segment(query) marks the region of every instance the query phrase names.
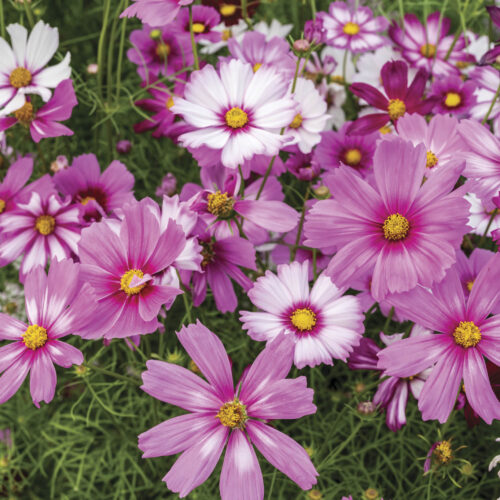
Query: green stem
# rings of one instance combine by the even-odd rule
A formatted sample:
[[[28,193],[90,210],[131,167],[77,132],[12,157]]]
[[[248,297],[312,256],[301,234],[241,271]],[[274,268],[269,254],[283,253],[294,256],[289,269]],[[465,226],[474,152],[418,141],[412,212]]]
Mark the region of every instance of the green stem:
[[[500,83],[499,85],[488,110],[487,113],[483,119],[481,123],[484,124],[485,124],[489,117],[489,116],[491,113],[500,93]]]
[[[86,364],[85,365],[89,370],[98,372],[109,376],[117,379],[126,381],[135,385],[141,385],[141,381],[135,380],[130,377],[122,375],[106,369],[94,365],[90,365]]]
[[[316,15],[317,11],[316,2],[315,0],[311,0],[311,5],[312,15],[314,20],[316,19]]]
[[[335,450],[333,450],[319,466],[318,469],[320,470],[330,465],[334,460],[352,440],[357,437],[357,433],[364,423],[361,419],[351,433],[348,438],[343,441]]]
[[[386,320],[382,331],[387,334],[387,331],[390,323],[394,314],[394,307],[391,307],[391,309],[388,316]]]
[[[125,17],[122,23],[120,37],[120,42],[118,56],[117,69],[116,92],[115,98],[117,103],[119,101],[121,86],[121,76],[123,56],[124,50],[126,31],[127,21],[129,18]],[[125,0],[124,8],[128,8],[129,1]]]
[[[193,28],[193,24],[192,5],[189,5],[189,25],[191,42],[194,60],[194,65],[196,70],[200,70],[196,43]]]
[[[111,3],[111,0],[105,0],[105,3],[103,15],[103,24],[102,26],[98,44],[97,62],[98,68],[98,93],[102,100],[103,96],[103,92],[102,90],[103,78],[104,48],[105,38],[106,40],[107,27],[109,19],[109,15]]]
[[[3,0],[0,0],[0,33],[1,37],[5,39],[6,37],[5,21],[4,17]]]
[[[489,230],[493,222],[493,221],[498,213],[498,208],[495,208],[492,212],[485,230],[479,242],[478,246],[480,247],[484,242],[487,236]]]
[[[342,76],[344,84],[347,84],[346,75],[347,57],[349,51],[346,49],[344,53],[343,61],[342,66]]]
[[[295,243],[291,251],[290,258],[290,262],[293,262],[295,258],[297,250],[299,245],[305,218],[306,208],[306,204],[310,194],[310,182],[307,187],[305,195],[300,219],[296,237]]]
[[[34,22],[33,13],[31,9],[31,5],[27,2],[29,1],[24,1],[23,3],[28,21],[31,28],[33,28],[35,23]]]
[[[188,299],[187,295],[187,291],[183,283],[182,282],[179,272],[177,270],[177,275],[179,280],[179,284],[184,293],[182,295],[185,308],[189,324],[193,323],[193,321],[191,313],[191,308]]]

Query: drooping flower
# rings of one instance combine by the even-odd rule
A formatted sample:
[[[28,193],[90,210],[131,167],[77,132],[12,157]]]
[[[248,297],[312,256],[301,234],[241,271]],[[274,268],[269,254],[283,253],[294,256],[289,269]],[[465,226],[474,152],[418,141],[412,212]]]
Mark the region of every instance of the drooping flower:
[[[346,361],[354,346],[358,345],[364,330],[363,316],[359,302],[354,296],[343,295],[345,290],[338,288],[325,274],[319,277],[309,291],[309,261],[301,263],[296,262],[278,266],[277,275],[268,270],[264,277],[258,279],[248,295],[253,304],[265,312],[241,311],[240,316],[243,326],[254,341],[271,341],[283,331],[293,337],[295,342],[294,363],[299,369],[305,366],[315,366],[322,363],[333,365],[332,358]]]
[[[184,98],[175,98],[172,110],[182,116],[195,130],[183,134],[178,138],[182,145],[196,148],[205,145],[212,149],[220,150],[222,164],[227,167],[234,168],[258,154],[276,155],[288,137],[279,134],[280,129],[291,123],[295,115],[296,104],[287,93],[288,82],[271,68],[260,68],[255,74],[251,65],[237,60],[232,60],[227,63],[221,63],[219,75],[210,64],[199,71],[194,72],[185,88]]]
[[[154,27],[167,25],[169,23],[174,20],[182,6],[187,6],[193,3],[194,0],[133,0],[134,3],[128,7],[121,13],[120,17],[137,17],[144,23]]]
[[[451,23],[450,19],[442,16],[441,12],[437,11],[428,16],[424,27],[414,14],[405,14],[403,29],[394,21],[389,29],[389,36],[412,67],[423,68],[430,74],[438,76],[460,75],[456,63],[461,62],[474,62],[474,57],[465,51],[466,41],[463,35],[456,37],[448,34]]]
[[[476,88],[476,83],[472,80],[463,81],[459,76],[449,76],[434,80],[429,96],[437,99],[436,105],[434,111],[442,114],[467,115],[471,108],[476,102],[476,97],[473,95]]]
[[[448,465],[454,458],[454,451],[452,448],[452,444],[451,440],[443,440],[434,443],[430,448],[427,454],[426,459],[424,463],[424,472],[428,473],[427,472],[431,470],[431,465],[435,467],[439,467]]]
[[[52,28],[40,20],[34,27],[29,36],[26,28],[18,24],[11,24],[6,28],[11,38],[12,49],[4,39],[0,37],[0,51],[2,55],[0,63],[0,115],[5,116],[23,107],[26,101],[26,95],[37,94],[46,102],[51,98],[51,89],[55,88],[64,80],[70,77],[71,70],[69,66],[70,58],[70,52],[67,53],[62,61],[52,67],[45,67],[57,50],[59,43],[59,36],[57,28]]]
[[[74,107],[78,104],[71,79],[67,79],[59,83],[55,89],[53,95],[47,103],[37,110],[35,110],[32,102],[27,98],[25,102],[19,109],[14,110],[12,117],[0,117],[0,130],[5,130],[18,123],[29,128],[32,139],[37,143],[42,139],[46,138],[73,135],[73,131],[59,122],[64,121],[70,118]]]
[[[433,365],[432,370],[422,389],[418,405],[424,420],[437,419],[442,423],[447,420],[454,406],[462,379],[464,383],[467,399],[472,407],[485,422],[491,423],[493,419],[500,419],[500,403],[493,392],[486,368],[484,356],[498,365],[500,361],[500,315],[490,316],[497,303],[500,292],[500,255],[496,254],[478,275],[467,300],[456,268],[450,269],[444,279],[430,289],[418,287],[408,293],[391,296],[390,301],[404,312],[405,316],[428,329],[439,333],[430,336],[404,339],[387,347],[379,353],[378,367],[390,376],[409,377]]]
[[[199,5],[194,5],[192,8],[192,23],[194,36],[196,41],[205,40],[212,42],[218,42],[221,38],[221,33],[212,29],[220,23],[220,16],[216,9],[207,6]],[[181,9],[175,20],[175,22],[172,26],[173,28],[178,30],[180,34],[190,35],[189,12],[187,9]]]
[[[475,248],[468,257],[464,254],[461,250],[457,252],[457,260],[455,266],[466,298],[469,296],[475,281],[480,272],[488,263],[495,254],[488,250],[480,248]]]
[[[106,328],[90,333],[84,338],[121,338],[155,332],[158,327],[157,316],[163,304],[170,302],[182,291],[178,287],[159,284],[157,275],[169,267],[181,253],[186,244],[186,237],[181,227],[170,219],[165,231],[160,232],[160,222],[150,208],[150,199],[145,199],[122,207],[123,220],[116,227],[104,220],[82,230],[82,238],[79,244],[79,254],[82,265],[82,274],[95,290],[99,303],[99,314],[107,319]]]
[[[410,86],[408,88],[408,65],[402,61],[389,61],[383,67],[380,73],[386,96],[374,87],[364,83],[353,83],[350,88],[352,92],[372,106],[383,111],[380,113],[368,114],[357,119],[350,126],[347,132],[355,134],[364,134],[376,131],[391,121],[394,123],[407,113],[417,113],[425,115],[434,107],[435,101],[431,99],[422,100],[427,78],[427,73],[425,69],[420,69],[415,76]]]
[[[69,260],[56,261],[52,261],[47,277],[42,267],[36,268],[27,275],[25,284],[26,310],[29,324],[26,324],[5,314],[0,314],[1,327],[0,332],[0,340],[8,340],[12,342],[0,348],[0,371],[4,372],[0,379],[0,403],[4,403],[14,395],[30,371],[30,389],[33,402],[38,408],[41,401],[48,403],[53,399],[56,386],[56,373],[54,364],[67,368],[74,364],[79,365],[83,363],[83,355],[78,349],[60,340],[64,336],[80,333],[88,328],[92,320],[98,328],[98,320],[94,317],[96,301],[91,287],[82,282],[78,265]]]
[[[0,241],[0,260],[3,266],[13,261],[24,253],[20,269],[20,278],[23,279],[25,275],[37,266],[45,266],[49,258],[61,260],[68,258],[73,254],[78,255],[77,245],[80,238],[81,221],[79,209],[71,204],[71,199],[62,201],[57,195],[50,192],[41,190],[32,192],[28,203],[18,203],[16,209],[3,215],[0,219],[1,236]]]
[[[289,172],[299,179],[305,181],[310,181],[315,179],[320,175],[322,167],[318,162],[313,162],[313,153],[305,154],[300,152],[297,147],[296,151],[291,151],[288,158],[285,163],[285,166]]]
[[[385,44],[387,40],[380,34],[389,27],[389,22],[384,16],[373,17],[372,10],[368,7],[358,7],[354,9],[344,2],[332,2],[329,7],[329,13],[323,12],[319,12],[317,16],[322,22],[325,35],[326,43],[334,47],[348,50],[354,52],[365,52],[373,50]]]
[[[207,381],[178,365],[154,360],[147,361],[147,371],[143,373],[143,390],[161,401],[181,407],[189,412],[159,424],[139,436],[139,447],[144,453],[143,458],[147,458],[182,453],[163,479],[169,489],[184,497],[210,476],[227,444],[220,480],[220,492],[222,500],[240,498],[243,490],[246,500],[264,500],[264,484],[258,460],[254,450],[254,444],[265,459],[305,490],[310,489],[316,482],[317,473],[305,449],[289,437],[267,424],[270,419],[295,419],[315,412],[316,408],[312,403],[313,391],[307,387],[307,378],[285,379],[292,365],[293,340],[288,336],[280,335],[263,350],[239,382],[238,387],[234,387],[230,361],[220,340],[199,322],[182,328],[177,337]]]
[[[392,137],[381,141],[374,155],[374,187],[360,177],[349,167],[341,166],[333,171],[329,187],[334,199],[318,201],[308,213],[304,227],[307,245],[319,249],[333,247],[338,248],[325,273],[340,287],[350,286],[354,279],[373,273],[371,288],[373,297],[378,301],[384,299],[388,294],[410,290],[418,285],[430,286],[444,277],[446,271],[456,260],[455,252],[467,230],[467,206],[461,190],[451,191],[463,168],[460,164],[439,171],[422,185],[422,181],[426,167],[426,150],[422,144],[416,147],[400,138]]]

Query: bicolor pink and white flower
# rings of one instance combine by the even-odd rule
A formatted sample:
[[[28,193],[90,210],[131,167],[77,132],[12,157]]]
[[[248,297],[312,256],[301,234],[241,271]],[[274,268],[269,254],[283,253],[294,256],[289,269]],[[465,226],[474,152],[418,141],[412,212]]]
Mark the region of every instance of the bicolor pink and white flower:
[[[222,500],[240,499],[243,491],[246,500],[264,500],[264,483],[254,445],[267,460],[306,491],[316,483],[317,473],[305,449],[292,439],[267,423],[273,419],[295,419],[315,412],[316,408],[312,402],[313,391],[307,387],[306,378],[285,379],[293,362],[293,342],[290,336],[281,335],[267,345],[244,374],[238,384],[234,386],[230,360],[219,338],[199,322],[182,328],[177,334],[179,340],[206,379],[198,377],[184,367],[152,359],[146,363],[147,369],[143,374],[143,390],[161,401],[178,406],[189,412],[161,423],[139,436],[139,447],[144,453],[143,458],[181,454],[163,479],[168,487],[182,498],[209,478],[226,447],[220,479],[220,492]]]
[[[194,0],[133,0],[134,3],[128,7],[121,13],[120,17],[137,17],[144,23],[155,27],[160,26],[164,26],[173,21],[179,12],[181,7],[191,5]]]

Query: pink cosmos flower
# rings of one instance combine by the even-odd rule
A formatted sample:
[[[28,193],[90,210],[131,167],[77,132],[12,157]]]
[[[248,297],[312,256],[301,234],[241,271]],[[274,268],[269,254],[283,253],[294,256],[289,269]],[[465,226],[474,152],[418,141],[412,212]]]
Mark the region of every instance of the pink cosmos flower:
[[[78,253],[77,245],[80,238],[80,214],[77,207],[70,205],[71,199],[62,201],[57,195],[41,191],[33,191],[28,203],[18,203],[16,209],[3,215],[0,219],[1,236],[0,241],[0,261],[4,266],[24,254],[20,269],[20,279],[23,280],[25,275],[37,266],[45,266],[49,258],[62,260]]]
[[[423,68],[435,76],[447,76],[460,73],[456,65],[457,62],[475,62],[474,56],[467,54],[465,50],[466,42],[462,34],[457,39],[452,35],[447,35],[450,29],[451,22],[449,18],[443,17],[441,12],[437,11],[427,17],[426,26],[422,25],[414,14],[406,14],[404,18],[404,25],[402,29],[394,21],[389,30],[389,35],[407,61],[414,67]]]
[[[346,361],[354,346],[358,345],[364,330],[363,322],[364,318],[359,302],[354,296],[343,296],[344,290],[338,288],[325,274],[319,277],[309,291],[309,261],[301,263],[296,262],[278,266],[277,275],[269,271],[258,279],[248,295],[253,304],[264,312],[241,311],[240,316],[243,326],[253,340],[261,341],[274,339],[283,331],[293,337],[295,342],[294,363],[299,369],[308,366],[313,367],[322,363],[333,365],[332,358]]]
[[[392,137],[381,141],[374,155],[374,188],[348,167],[342,165],[332,173],[332,181],[329,186],[333,199],[318,201],[306,216],[305,226],[306,244],[314,248],[337,247],[337,252],[330,262],[326,272],[339,287],[351,286],[352,280],[373,272],[371,288],[373,297],[378,301],[384,299],[388,294],[410,290],[419,284],[427,287],[444,277],[446,271],[456,260],[455,252],[467,230],[467,203],[463,198],[462,190],[452,190],[463,168],[460,164],[439,171],[422,185],[422,181],[426,167],[426,152],[423,144],[416,147],[400,138]]]
[[[29,127],[32,139],[37,143],[42,139],[51,137],[68,136],[73,135],[73,131],[58,122],[70,119],[74,107],[78,104],[71,79],[67,79],[59,83],[55,89],[52,97],[47,103],[35,111],[31,100],[26,100],[24,105],[14,111],[14,116],[0,118],[0,131],[6,130],[17,123]]]
[[[500,103],[498,99],[495,99],[495,95],[500,84],[500,72],[495,67],[487,66],[482,67],[477,67],[472,70],[469,76],[477,85],[475,93],[477,102],[470,111],[471,117],[481,122],[488,112],[493,101],[495,101],[492,109],[489,114],[489,118],[493,123],[494,132],[498,135],[500,132]]]
[[[146,363],[147,371],[143,373],[143,390],[161,401],[181,407],[189,413],[170,419],[139,435],[139,447],[144,453],[143,458],[147,458],[182,453],[163,479],[169,489],[184,497],[210,477],[227,443],[220,479],[220,492],[222,500],[240,499],[243,491],[246,500],[264,500],[264,487],[262,474],[254,448],[254,444],[265,459],[305,490],[310,489],[316,482],[317,473],[308,455],[301,445],[266,423],[275,419],[295,419],[315,412],[316,408],[312,403],[313,391],[307,387],[307,378],[285,379],[292,365],[293,342],[290,336],[280,335],[264,349],[234,387],[230,361],[221,342],[216,335],[199,322],[183,328],[177,335],[181,343],[207,380],[201,378],[184,368],[174,364],[151,360]]]
[[[121,13],[120,17],[138,17],[144,24],[148,24],[152,26],[164,26],[174,20],[182,6],[186,6],[192,4],[194,0],[134,0],[134,3],[128,7]]]
[[[295,151],[291,152],[285,163],[287,170],[300,180],[305,181],[310,181],[315,179],[321,174],[321,165],[317,162],[314,164],[312,163],[313,153],[306,154],[302,153],[295,147]]]
[[[327,44],[341,49],[345,49],[354,52],[364,52],[373,50],[385,44],[387,40],[380,34],[389,27],[389,22],[384,16],[374,17],[371,9],[367,7],[358,7],[355,9],[343,2],[332,2],[329,7],[329,13],[319,12],[317,17],[322,22],[325,33],[325,40]]]
[[[25,285],[26,309],[29,325],[4,314],[0,314],[1,327],[0,332],[0,340],[8,340],[12,342],[0,348],[0,372],[4,372],[0,379],[0,403],[4,403],[16,393],[30,371],[30,389],[33,402],[38,408],[41,400],[49,403],[53,398],[56,386],[56,373],[54,364],[67,368],[74,364],[79,365],[83,363],[83,355],[78,349],[58,339],[71,334],[78,334],[86,329],[95,318],[95,298],[92,290],[88,285],[83,283],[79,274],[79,265],[69,260],[53,260],[47,276],[43,268],[39,267],[27,274]]]
[[[196,41],[205,40],[212,42],[217,42],[221,40],[221,34],[219,31],[215,31],[213,28],[220,24],[220,14],[212,7],[200,5],[194,5],[192,8],[193,30],[194,36]],[[174,23],[171,27],[178,30],[179,32],[190,36],[189,17],[189,11],[186,9],[181,9],[178,14]]]
[[[359,118],[352,123],[348,130],[348,134],[364,134],[376,131],[391,121],[395,124],[406,113],[417,113],[424,115],[431,111],[435,104],[435,100],[422,100],[427,78],[427,73],[424,69],[420,69],[415,76],[410,86],[408,88],[408,65],[402,61],[389,61],[382,67],[381,78],[387,97],[374,87],[364,83],[353,83],[350,88],[352,92],[372,106],[383,111],[382,113],[368,114]]]
[[[467,115],[472,106],[476,104],[476,97],[473,95],[476,88],[476,83],[472,80],[463,81],[459,76],[453,76],[451,75],[440,79],[436,79],[433,84],[429,96],[437,98],[437,102],[434,111],[438,113],[460,115],[462,116]]]
[[[146,199],[122,207],[123,219],[118,225],[110,223],[106,220],[93,224],[82,231],[82,238],[79,244],[79,253],[82,266],[82,274],[95,290],[99,303],[99,314],[107,319],[106,326],[87,335],[83,338],[121,338],[155,332],[158,327],[157,316],[163,304],[172,302],[175,297],[182,292],[178,287],[159,284],[157,275],[169,267],[181,253],[186,244],[186,237],[181,227],[171,219],[164,233],[160,231],[160,222],[150,208],[150,200]]]
[[[260,68],[255,74],[251,65],[237,60],[232,60],[227,63],[221,63],[219,73],[210,65],[193,73],[185,89],[184,99],[175,98],[172,110],[182,116],[195,130],[182,134],[179,138],[182,145],[196,148],[205,145],[212,149],[221,150],[221,161],[224,166],[234,168],[258,154],[276,155],[288,137],[280,135],[280,129],[290,124],[296,114],[296,105],[287,92],[288,82],[271,68]]]
[[[464,196],[470,205],[469,206],[469,216],[468,225],[471,227],[470,232],[481,236],[485,235],[490,237],[500,229],[500,215],[498,211],[494,212],[496,207],[492,204],[492,199],[488,196],[484,197],[484,194],[479,189],[477,194],[473,192],[475,183],[473,181],[469,181],[465,186],[471,186],[468,193]]]
[[[26,193],[25,185],[31,176],[33,168],[33,159],[29,157],[21,157],[10,166],[3,180],[0,184],[0,214],[4,214],[10,212],[16,208],[19,197],[22,192]]]
[[[496,254],[488,250],[480,248],[475,248],[468,258],[460,249],[457,253],[457,260],[455,265],[464,293],[464,295],[467,299],[469,296],[475,281],[481,270],[488,264],[490,259]]]
[[[57,50],[59,43],[59,36],[57,28],[52,28],[40,20],[34,27],[29,36],[27,30],[19,24],[12,24],[6,27],[11,39],[13,48],[2,38],[0,38],[0,52],[2,56],[0,63],[0,115],[5,116],[23,107],[26,101],[26,94],[39,94],[46,103],[51,97],[51,89],[55,88],[64,80],[70,77],[71,70],[69,66],[70,58],[69,51],[60,63],[50,67],[45,67]]]
[[[497,303],[500,291],[499,285],[500,255],[496,254],[478,275],[467,300],[456,268],[450,269],[444,279],[430,290],[423,287],[417,287],[413,291],[391,297],[391,302],[402,310],[407,317],[426,328],[440,333],[425,337],[404,339],[387,347],[378,354],[379,358],[378,368],[390,376],[409,377],[436,363],[423,387],[419,400],[419,406],[424,420],[437,419],[442,423],[447,420],[454,406],[462,379],[464,380],[467,399],[472,407],[485,422],[491,423],[493,419],[500,419],[500,404],[494,393],[487,373],[484,356],[488,357],[495,364],[500,364],[500,315],[488,317]]]
[[[429,375],[430,368],[408,379],[396,377],[389,377],[382,381],[379,385],[373,399],[373,403],[378,406],[386,409],[386,424],[391,431],[396,432],[406,424],[406,408],[409,391],[418,400],[421,391],[424,383]],[[378,360],[377,353],[381,350],[373,340],[369,338],[362,338],[359,346],[355,348],[349,359],[348,367],[355,370],[360,369],[377,370],[377,364]],[[403,334],[386,335],[381,331],[380,336],[381,341],[387,346],[402,339]],[[409,338],[432,334],[429,331],[415,324]]]
[[[72,202],[79,205],[83,213],[83,217],[86,222],[99,221],[105,215],[121,207],[125,204],[134,200],[133,193],[134,177],[120,161],[114,160],[102,174],[95,154],[85,154],[74,158],[71,167],[61,170],[54,175],[54,182],[57,188],[63,195],[71,197]]]

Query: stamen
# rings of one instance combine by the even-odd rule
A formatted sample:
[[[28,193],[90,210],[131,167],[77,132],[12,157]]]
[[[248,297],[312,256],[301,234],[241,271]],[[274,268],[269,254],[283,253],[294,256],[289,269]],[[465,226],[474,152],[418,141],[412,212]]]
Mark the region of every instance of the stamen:
[[[402,116],[406,113],[406,106],[404,102],[402,100],[398,99],[390,99],[389,101],[388,108],[388,112],[391,119],[392,120],[396,120]]]
[[[383,225],[384,237],[389,240],[393,241],[397,241],[406,238],[409,230],[409,223],[407,219],[399,213],[395,213],[386,218]]]
[[[11,85],[16,88],[20,88],[28,86],[32,80],[32,76],[29,70],[23,67],[19,67],[14,69],[10,75],[9,80]]]
[[[21,108],[17,109],[14,113],[15,118],[23,125],[29,125],[33,119],[34,114],[33,111],[33,107],[32,103],[27,101]]]
[[[458,107],[461,103],[462,100],[460,94],[459,94],[455,92],[450,92],[446,94],[445,105],[445,106],[449,108],[453,108]]]
[[[307,331],[311,331],[317,323],[317,318],[315,313],[309,308],[299,308],[294,311],[290,316],[291,324],[297,329],[302,332]]]
[[[479,328],[471,321],[463,321],[454,329],[453,336],[456,344],[461,346],[465,348],[474,347],[480,342],[481,338],[481,332]]]
[[[139,294],[145,287],[146,283],[134,287],[130,287],[130,283],[135,276],[140,279],[144,278],[144,273],[139,269],[131,269],[123,274],[120,281],[120,289],[130,296]]]
[[[156,55],[161,59],[166,60],[170,54],[171,53],[171,49],[170,45],[163,42],[161,42],[157,45],[156,50]]]
[[[219,9],[221,15],[225,17],[228,17],[234,15],[236,11],[236,5],[228,4],[222,4]]]
[[[221,191],[217,191],[216,193],[212,193],[208,195],[208,199],[207,210],[212,214],[218,217],[223,218],[228,218],[232,213],[234,203],[234,199],[225,193],[221,193]]]
[[[35,228],[42,235],[46,236],[54,232],[55,226],[55,220],[53,216],[47,215],[40,215],[36,220],[35,224]]]
[[[262,63],[255,63],[253,67],[253,71],[255,72],[259,71],[258,70],[262,65]]]
[[[217,415],[216,416],[220,421],[223,426],[229,427],[233,429],[235,428],[244,429],[245,427],[245,423],[248,418],[246,411],[246,407],[236,399],[231,402],[226,403],[222,405]]]
[[[358,166],[361,161],[362,157],[361,152],[357,149],[349,149],[344,153],[344,157],[345,163],[351,166]]]
[[[204,24],[202,23],[193,23],[192,28],[194,33],[199,34],[204,33],[206,28]]]
[[[303,119],[300,113],[299,113],[297,114],[296,114],[293,120],[290,124],[289,127],[293,129],[298,129],[301,125],[303,121]]]
[[[174,104],[174,100],[172,96],[170,96],[168,100],[166,102],[166,107],[167,109],[171,109],[172,108]]]
[[[451,442],[447,440],[442,440],[436,447],[433,452],[433,453],[436,458],[440,463],[445,464],[449,462],[453,458],[452,453]]]
[[[226,124],[230,127],[234,129],[238,129],[243,127],[249,122],[247,113],[238,107],[234,107],[225,113],[225,118]]]
[[[343,32],[348,35],[352,36],[358,34],[360,30],[360,28],[358,24],[351,22],[347,22],[343,27]]]
[[[435,56],[436,52],[436,46],[433,44],[425,44],[420,47],[420,51],[421,55],[427,58],[432,58]]]
[[[33,351],[44,346],[48,339],[47,333],[46,329],[35,324],[28,327],[23,335],[23,341],[27,348],[32,349]]]
[[[6,206],[6,202],[2,199],[0,199],[0,215],[4,211]]]
[[[431,151],[429,149],[426,154],[426,168],[432,168],[437,165],[438,161],[438,157]]]

